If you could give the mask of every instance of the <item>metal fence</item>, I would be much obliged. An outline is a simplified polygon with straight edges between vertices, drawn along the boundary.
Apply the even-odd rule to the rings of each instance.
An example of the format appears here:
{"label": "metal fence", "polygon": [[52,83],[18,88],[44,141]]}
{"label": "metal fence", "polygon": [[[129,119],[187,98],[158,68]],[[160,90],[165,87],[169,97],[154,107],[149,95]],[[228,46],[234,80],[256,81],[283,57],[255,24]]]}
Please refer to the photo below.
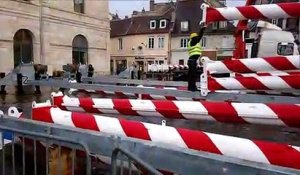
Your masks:
{"label": "metal fence", "polygon": [[89,131],[76,128],[72,128],[23,119],[0,116],[0,128],[2,139],[1,143],[4,145],[7,132],[11,135],[11,143],[5,145],[2,149],[0,155],[1,168],[0,173],[3,175],[58,175],[62,174],[67,175],[74,175],[78,174],[82,175],[119,174],[129,175],[142,174],[165,174],[165,172],[171,172],[174,174],[188,174],[192,175],[207,174],[212,174],[251,175],[255,174],[266,175],[283,175],[300,174],[298,170],[263,164],[245,161],[208,153],[179,148],[168,145],[158,145],[150,142]]}
{"label": "metal fence", "polygon": [[[66,138],[52,137],[51,134],[47,135],[37,133],[33,133],[29,130],[20,130],[16,129],[2,130],[1,128],[2,133],[2,137],[1,141],[2,145],[1,156],[1,175],[39,175],[46,174],[44,175],[65,174],[91,174],[91,157],[89,156],[89,152],[84,145],[77,143]],[[5,142],[5,137],[3,133],[8,133],[12,135],[10,143]],[[78,150],[82,151],[83,155],[78,154]]]}
{"label": "metal fence", "polygon": [[[147,172],[147,174],[161,174],[161,173],[133,154],[128,152],[122,148],[116,147],[112,154],[112,158],[90,153],[87,145],[80,141],[79,139],[75,140],[52,135],[51,131],[51,127],[45,127],[45,133],[39,133],[33,130],[28,130],[24,128],[12,128],[8,126],[4,127],[0,126],[1,145],[0,162],[1,162],[0,171],[1,175],[64,175],[85,175],[115,174],[143,174]],[[23,121],[14,121],[20,125]],[[2,118],[2,120],[9,120],[9,118]]]}

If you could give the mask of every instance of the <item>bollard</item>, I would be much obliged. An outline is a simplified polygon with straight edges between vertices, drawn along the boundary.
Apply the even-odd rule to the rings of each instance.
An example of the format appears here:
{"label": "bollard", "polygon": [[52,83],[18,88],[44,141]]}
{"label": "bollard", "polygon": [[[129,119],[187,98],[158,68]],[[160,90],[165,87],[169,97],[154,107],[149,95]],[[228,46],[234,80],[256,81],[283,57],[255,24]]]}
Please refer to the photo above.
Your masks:
{"label": "bollard", "polygon": [[[6,94],[7,92],[5,90],[6,85],[5,87],[5,85],[1,85],[0,95],[1,94]],[[1,72],[0,75],[0,79],[3,79],[5,77],[5,73],[3,72]]]}
{"label": "bollard", "polygon": [[139,70],[138,73],[138,80],[141,80],[142,71]]}
{"label": "bollard", "polygon": [[19,94],[23,94],[24,93],[22,83],[22,77],[23,77],[21,73],[18,73],[17,76],[17,93]]}
{"label": "bollard", "polygon": [[[35,86],[36,90],[35,89],[35,94],[41,94],[40,86]],[[40,74],[37,72],[35,72],[35,80],[40,80],[41,78]]]}
{"label": "bollard", "polygon": [[[93,77],[94,73],[94,68],[90,63],[88,66],[88,77]],[[94,82],[90,81],[87,83],[91,84]]]}
{"label": "bollard", "polygon": [[81,79],[82,75],[81,72],[77,71],[76,76],[76,81],[79,83],[81,83]]}

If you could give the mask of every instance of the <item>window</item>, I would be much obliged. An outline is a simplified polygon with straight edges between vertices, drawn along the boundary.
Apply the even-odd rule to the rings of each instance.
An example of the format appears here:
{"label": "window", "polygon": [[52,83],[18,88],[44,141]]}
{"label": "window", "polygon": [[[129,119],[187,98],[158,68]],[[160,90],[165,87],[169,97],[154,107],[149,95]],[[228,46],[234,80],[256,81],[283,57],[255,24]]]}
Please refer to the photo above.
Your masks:
{"label": "window", "polygon": [[166,28],[167,21],[164,19],[165,20],[160,20],[160,28]]}
{"label": "window", "polygon": [[154,64],[154,61],[148,61],[148,65],[150,65]]}
{"label": "window", "polygon": [[184,59],[180,59],[179,61],[179,65],[184,65]]}
{"label": "window", "polygon": [[117,75],[126,70],[127,68],[127,60],[117,60],[116,63],[116,73]]}
{"label": "window", "polygon": [[292,43],[278,43],[277,51],[278,55],[281,55],[285,56],[289,55],[293,55],[294,51],[294,44]]}
{"label": "window", "polygon": [[156,27],[156,20],[150,20],[150,29],[155,29]]}
{"label": "window", "polygon": [[227,22],[226,21],[223,21],[219,22],[219,24],[220,28],[224,28],[223,29],[227,27]]}
{"label": "window", "polygon": [[158,40],[158,48],[164,48],[164,37],[159,37]]}
{"label": "window", "polygon": [[278,24],[278,20],[276,19],[272,19],[271,23],[272,21],[272,25],[273,24],[277,25]]}
{"label": "window", "polygon": [[148,42],[148,48],[153,49],[154,47],[154,37],[149,37]]}
{"label": "window", "polygon": [[187,48],[188,42],[189,42],[189,38],[182,38],[180,42],[180,47],[183,48]]}
{"label": "window", "polygon": [[121,50],[123,49],[123,42],[122,38],[119,38],[118,41],[118,49]]}
{"label": "window", "polygon": [[159,65],[163,65],[164,63],[164,61],[163,60],[159,60]]}
{"label": "window", "polygon": [[181,30],[182,32],[186,32],[189,31],[189,22],[187,21],[181,21]]}
{"label": "window", "polygon": [[84,0],[74,0],[74,11],[80,13],[84,13]]}
{"label": "window", "polygon": [[287,29],[291,29],[298,28],[297,25],[298,27],[297,20],[299,19],[294,18],[296,19],[292,18],[288,18],[286,23],[286,27]]}
{"label": "window", "polygon": [[218,23],[216,22],[215,21],[212,25],[212,29],[214,30],[218,29]]}
{"label": "window", "polygon": [[202,47],[206,47],[207,42],[206,37],[202,37],[201,41],[201,45]]}

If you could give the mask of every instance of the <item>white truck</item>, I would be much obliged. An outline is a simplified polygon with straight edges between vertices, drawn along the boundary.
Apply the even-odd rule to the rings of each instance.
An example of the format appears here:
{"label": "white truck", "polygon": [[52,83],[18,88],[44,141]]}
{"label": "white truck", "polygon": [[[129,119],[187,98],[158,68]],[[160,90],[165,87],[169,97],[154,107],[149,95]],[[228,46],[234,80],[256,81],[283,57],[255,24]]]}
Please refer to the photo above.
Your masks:
{"label": "white truck", "polygon": [[299,55],[298,46],[295,42],[295,39],[292,33],[287,31],[283,31],[282,29],[275,25],[268,22],[262,21],[258,21],[255,27],[256,27],[256,31],[250,33],[249,38],[245,39],[246,40],[246,44],[247,54],[248,58],[264,57],[273,56],[277,56],[284,55],[282,56],[293,55]]}

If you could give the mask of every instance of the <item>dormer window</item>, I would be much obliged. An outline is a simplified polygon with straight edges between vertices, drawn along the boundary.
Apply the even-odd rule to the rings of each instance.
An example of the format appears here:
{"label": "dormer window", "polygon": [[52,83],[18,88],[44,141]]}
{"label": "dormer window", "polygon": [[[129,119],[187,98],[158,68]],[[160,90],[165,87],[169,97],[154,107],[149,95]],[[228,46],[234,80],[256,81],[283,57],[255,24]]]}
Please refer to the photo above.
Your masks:
{"label": "dormer window", "polygon": [[227,27],[227,21],[221,21],[219,22],[219,26],[222,30],[223,29]]}
{"label": "dormer window", "polygon": [[166,28],[167,22],[167,20],[165,19],[161,20],[160,21],[160,28],[163,28],[161,29]]}
{"label": "dormer window", "polygon": [[219,29],[218,28],[218,22],[214,22],[212,25],[212,29],[215,30]]}
{"label": "dormer window", "polygon": [[155,29],[156,27],[156,20],[150,20],[150,29]]}
{"label": "dormer window", "polygon": [[181,31],[184,32],[188,32],[189,30],[189,22],[187,21],[181,21]]}

